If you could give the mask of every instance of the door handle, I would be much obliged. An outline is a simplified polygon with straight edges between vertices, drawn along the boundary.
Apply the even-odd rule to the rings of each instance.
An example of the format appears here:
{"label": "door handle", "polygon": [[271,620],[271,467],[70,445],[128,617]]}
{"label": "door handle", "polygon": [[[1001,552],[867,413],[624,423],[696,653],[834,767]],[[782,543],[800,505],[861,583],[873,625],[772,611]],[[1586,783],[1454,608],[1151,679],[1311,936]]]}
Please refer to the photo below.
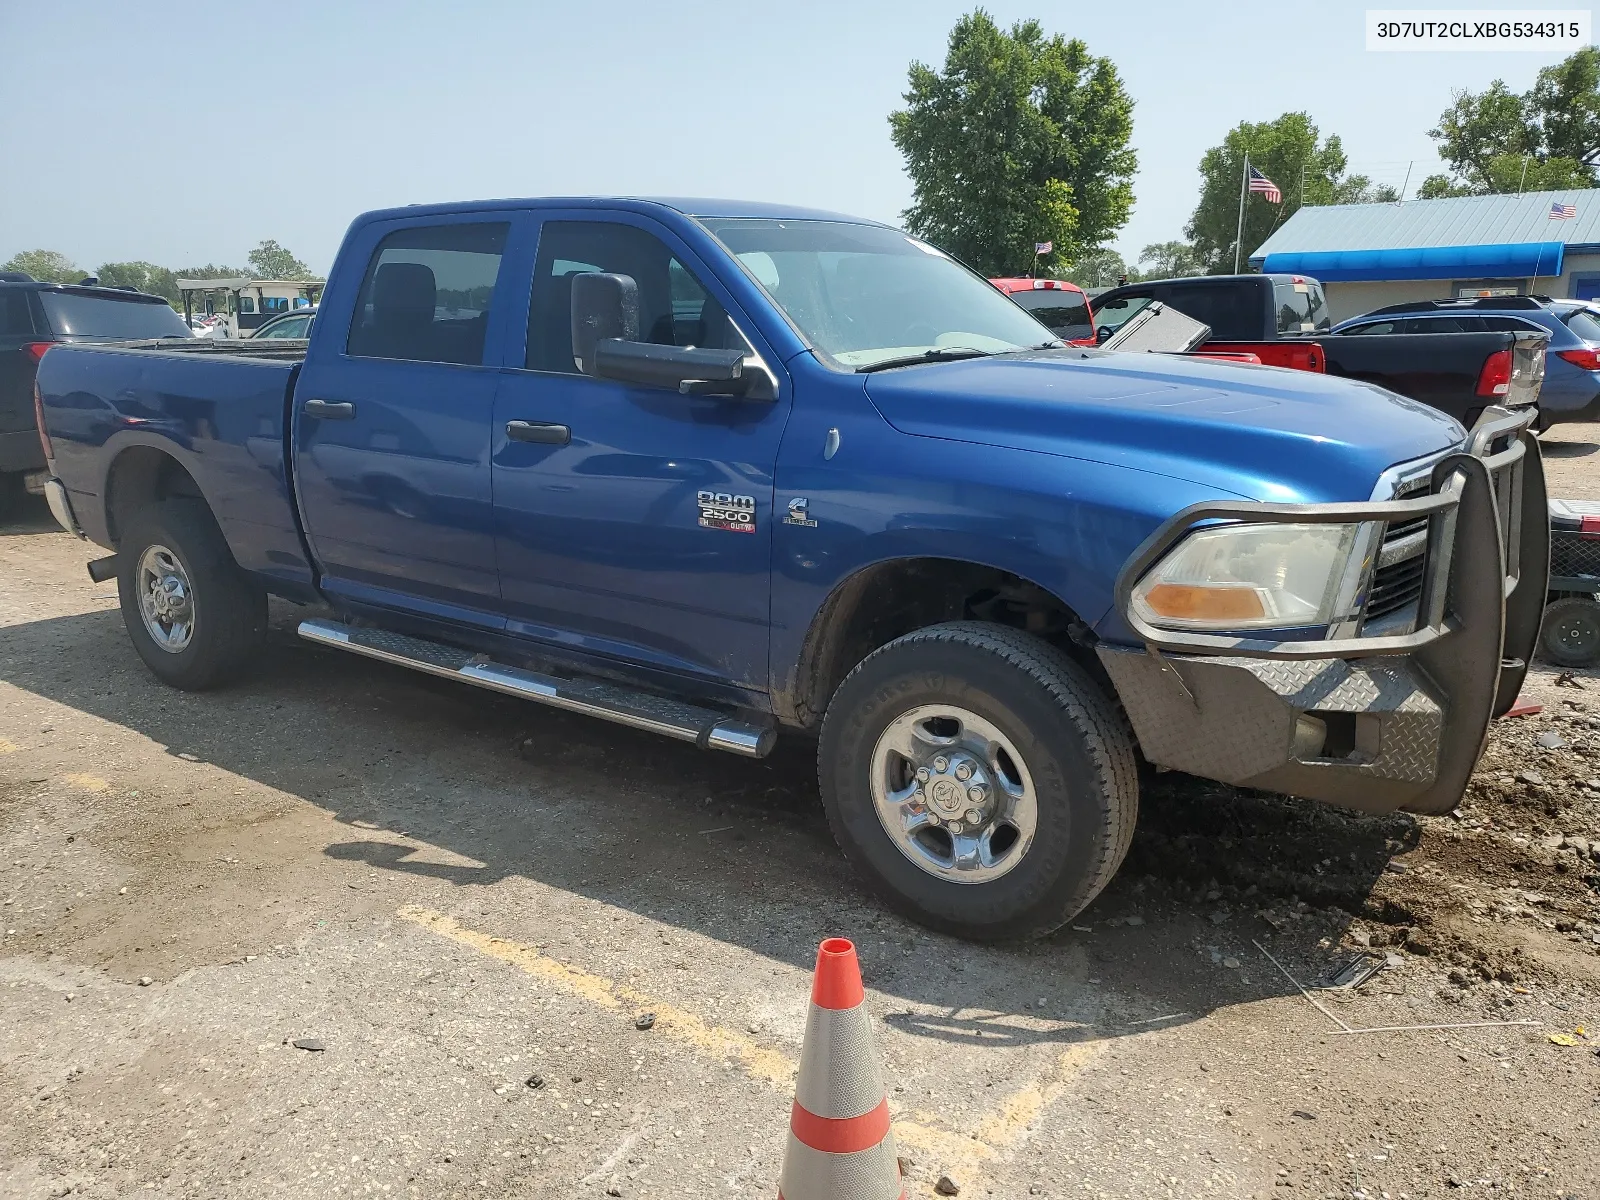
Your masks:
{"label": "door handle", "polygon": [[334,402],[318,399],[310,399],[304,403],[302,411],[308,417],[331,420],[352,420],[355,416],[355,404],[347,402]]}
{"label": "door handle", "polygon": [[571,440],[571,431],[567,425],[551,423],[512,420],[506,424],[506,434],[511,441],[557,445],[568,445]]}

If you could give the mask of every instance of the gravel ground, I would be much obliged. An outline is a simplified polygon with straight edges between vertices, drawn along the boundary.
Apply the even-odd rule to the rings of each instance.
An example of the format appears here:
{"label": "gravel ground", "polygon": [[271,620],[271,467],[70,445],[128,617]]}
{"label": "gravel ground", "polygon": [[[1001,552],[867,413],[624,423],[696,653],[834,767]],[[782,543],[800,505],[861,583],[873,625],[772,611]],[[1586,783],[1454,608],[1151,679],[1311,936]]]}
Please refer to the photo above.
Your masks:
{"label": "gravel ground", "polygon": [[[1498,723],[1465,805],[1451,818],[1367,818],[1166,774],[1149,789],[1130,860],[1106,894],[1061,935],[1027,947],[978,948],[927,933],[878,908],[856,883],[828,839],[804,743],[752,764],[307,646],[292,636],[297,609],[274,610],[273,651],[248,683],[201,697],[163,689],[144,671],[123,635],[113,592],[83,575],[92,549],[62,534],[38,506],[0,529],[0,1195],[691,1197],[774,1193],[816,941],[840,933],[860,946],[911,1196],[949,1174],[967,1197],[1593,1196],[1600,1105],[1600,831],[1600,672],[1534,671],[1526,693],[1543,711]],[[1600,498],[1600,427],[1561,427],[1546,439],[1553,494]],[[1360,952],[1391,964],[1358,989],[1317,993],[1320,1012],[1296,988]],[[1377,1026],[1526,1022],[1378,1033]]]}

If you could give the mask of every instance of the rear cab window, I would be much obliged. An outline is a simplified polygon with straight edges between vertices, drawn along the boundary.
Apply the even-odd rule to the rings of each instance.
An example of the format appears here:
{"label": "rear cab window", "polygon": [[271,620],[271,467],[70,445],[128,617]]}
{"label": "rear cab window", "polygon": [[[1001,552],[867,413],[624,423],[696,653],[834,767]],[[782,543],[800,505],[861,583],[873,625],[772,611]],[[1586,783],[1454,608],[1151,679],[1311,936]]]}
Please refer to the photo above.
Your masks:
{"label": "rear cab window", "polygon": [[346,346],[348,356],[481,366],[488,327],[490,302],[496,287],[510,223],[477,223],[417,226],[397,230],[381,239],[367,266]]}
{"label": "rear cab window", "polygon": [[66,341],[190,337],[192,333],[173,309],[163,301],[113,297],[89,292],[43,289],[37,294],[51,332],[57,337]]}
{"label": "rear cab window", "polygon": [[1274,279],[1273,286],[1276,315],[1276,330],[1281,336],[1326,331],[1331,325],[1331,318],[1321,284],[1315,280],[1292,277],[1288,279]]}
{"label": "rear cab window", "polygon": [[1056,336],[1065,340],[1085,339],[1095,336],[1086,296],[1081,292],[1064,289],[1038,289],[1011,293],[1009,297],[1052,331]]}

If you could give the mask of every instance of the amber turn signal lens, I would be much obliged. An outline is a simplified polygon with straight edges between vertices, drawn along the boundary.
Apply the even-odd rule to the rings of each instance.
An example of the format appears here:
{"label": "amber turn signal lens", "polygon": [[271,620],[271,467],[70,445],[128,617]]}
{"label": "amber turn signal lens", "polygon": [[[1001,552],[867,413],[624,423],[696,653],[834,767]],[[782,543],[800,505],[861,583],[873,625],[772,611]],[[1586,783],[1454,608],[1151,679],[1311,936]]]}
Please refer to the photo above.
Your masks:
{"label": "amber turn signal lens", "polygon": [[1158,583],[1145,592],[1144,602],[1152,612],[1165,619],[1204,621],[1211,623],[1258,620],[1268,615],[1258,590],[1250,586],[1209,585],[1204,586]]}

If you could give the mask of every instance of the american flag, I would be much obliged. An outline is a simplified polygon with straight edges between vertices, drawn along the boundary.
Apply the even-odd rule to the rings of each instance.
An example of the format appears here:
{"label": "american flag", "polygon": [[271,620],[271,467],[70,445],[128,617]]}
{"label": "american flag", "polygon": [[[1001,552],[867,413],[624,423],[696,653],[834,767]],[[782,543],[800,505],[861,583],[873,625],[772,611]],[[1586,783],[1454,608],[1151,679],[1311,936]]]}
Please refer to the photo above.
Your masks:
{"label": "american flag", "polygon": [[1258,192],[1264,194],[1268,201],[1275,204],[1281,203],[1282,195],[1277,185],[1257,170],[1254,166],[1250,166],[1248,172],[1248,189],[1252,192]]}
{"label": "american flag", "polygon": [[1053,253],[1053,241],[1039,242],[1035,244],[1035,255],[1041,255]]}
{"label": "american flag", "polygon": [[1548,216],[1550,220],[1574,219],[1576,215],[1576,208],[1575,204],[1552,203]]}

